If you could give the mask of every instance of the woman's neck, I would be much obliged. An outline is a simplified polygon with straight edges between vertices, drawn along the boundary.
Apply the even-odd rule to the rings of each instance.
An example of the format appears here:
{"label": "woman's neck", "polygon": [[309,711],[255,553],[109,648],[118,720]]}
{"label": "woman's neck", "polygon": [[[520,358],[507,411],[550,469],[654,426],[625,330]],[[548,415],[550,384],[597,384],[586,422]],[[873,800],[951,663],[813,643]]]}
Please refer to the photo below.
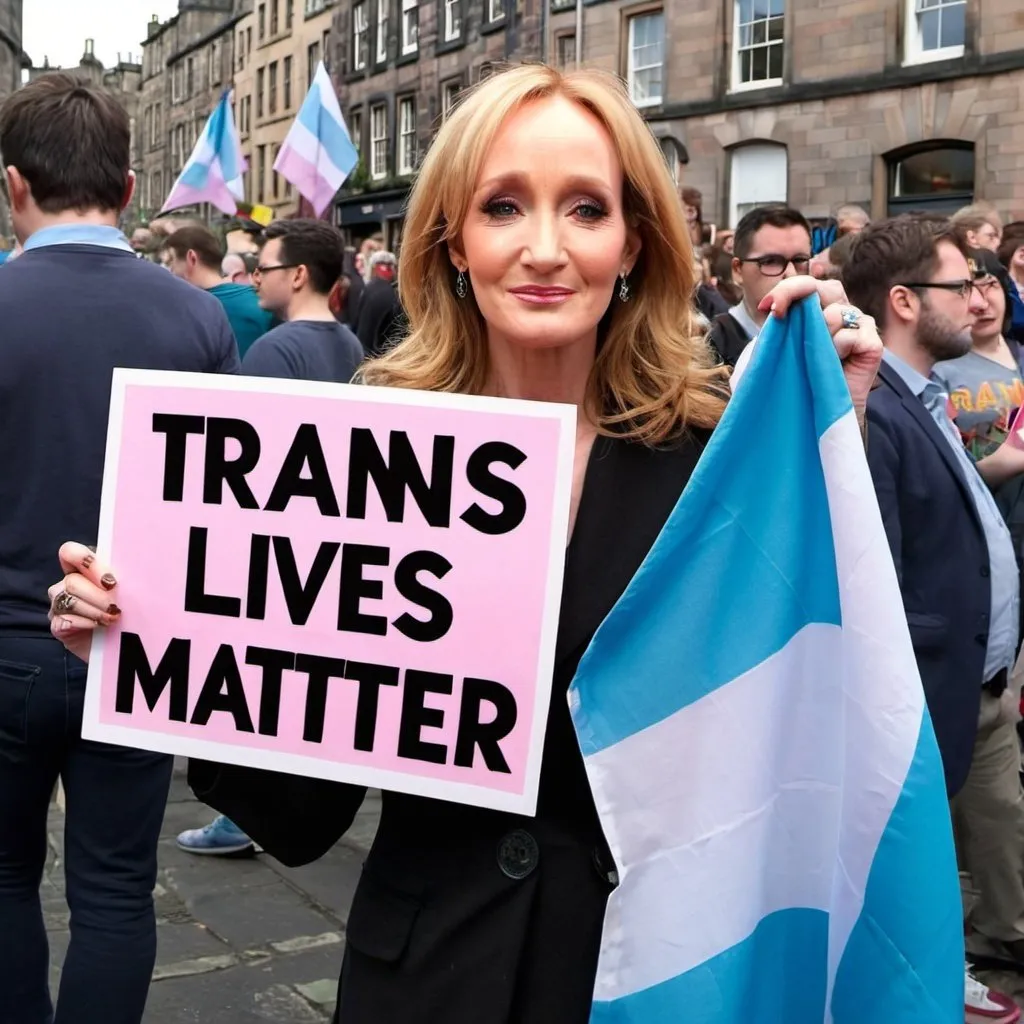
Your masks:
{"label": "woman's neck", "polygon": [[529,349],[493,336],[488,338],[490,368],[484,393],[500,397],[555,402],[576,405],[582,412],[586,402],[587,386],[596,355],[596,331],[593,336],[567,345],[545,348]]}
{"label": "woman's neck", "polygon": [[979,339],[974,341],[972,346],[975,351],[992,358],[1001,352],[1003,345],[1003,339],[1000,333],[987,338]]}

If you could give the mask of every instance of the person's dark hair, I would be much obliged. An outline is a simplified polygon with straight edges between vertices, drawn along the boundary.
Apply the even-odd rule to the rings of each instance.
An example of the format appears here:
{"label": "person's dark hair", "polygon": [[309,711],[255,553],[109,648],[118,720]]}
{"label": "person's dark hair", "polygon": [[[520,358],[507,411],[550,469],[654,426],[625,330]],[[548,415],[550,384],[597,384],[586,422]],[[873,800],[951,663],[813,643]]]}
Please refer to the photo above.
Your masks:
{"label": "person's dark hair", "polygon": [[254,271],[259,262],[258,257],[255,253],[249,252],[244,252],[236,254],[241,258],[247,274],[251,275]]}
{"label": "person's dark hair", "polygon": [[184,259],[190,250],[196,253],[199,262],[204,268],[220,271],[224,254],[221,244],[216,235],[207,228],[197,225],[188,225],[177,230],[168,238],[165,247],[173,252],[177,258]]}
{"label": "person's dark hair", "polygon": [[735,305],[741,301],[742,293],[740,288],[733,282],[732,255],[721,248],[714,247],[708,257],[709,268],[712,276],[716,279],[716,287],[719,293],[731,305]]}
{"label": "person's dark hair", "polygon": [[[1004,294],[1005,302],[1005,310],[1002,331],[1004,335],[1008,335],[1012,327],[1013,302],[1012,297],[1016,290],[1015,286],[1007,269],[998,258],[997,254],[988,249],[969,249],[967,253],[969,261],[972,265],[972,274],[975,279],[991,276],[997,279]],[[1018,244],[1024,244],[1023,237]]]}
{"label": "person's dark hair", "polygon": [[838,237],[828,250],[828,258],[832,268],[830,275],[833,279],[842,280],[842,274],[851,257],[860,232],[849,232]]}
{"label": "person's dark hair", "polygon": [[850,301],[875,319],[879,327],[884,329],[888,311],[888,298],[891,288],[904,282],[926,282],[935,274],[939,264],[938,246],[943,242],[948,242],[967,255],[963,242],[949,220],[928,214],[906,214],[871,224],[859,234],[849,259],[844,268],[842,280]]}
{"label": "person's dark hair", "polygon": [[282,262],[306,266],[313,290],[319,294],[328,295],[342,274],[344,255],[344,240],[339,230],[326,222],[310,219],[277,220],[266,228],[265,235],[266,242],[280,238]]}
{"label": "person's dark hair", "polygon": [[691,187],[685,187],[681,189],[680,196],[682,203],[696,208],[698,212],[698,220],[702,220],[702,210],[703,198],[702,194],[698,189]]}
{"label": "person's dark hair", "polygon": [[127,113],[113,95],[63,72],[44,75],[16,91],[0,106],[0,149],[4,166],[14,166],[30,186],[33,199],[43,212],[53,214],[69,210],[119,211],[124,201],[130,170],[130,123]]}
{"label": "person's dark hair", "polygon": [[1005,268],[1009,266],[1015,252],[1024,245],[1024,221],[1015,221],[1007,224],[1004,228],[1000,245],[997,252],[998,258]]}
{"label": "person's dark hair", "polygon": [[809,245],[812,232],[808,221],[799,211],[783,204],[769,204],[751,209],[740,220],[734,232],[734,257],[742,259],[748,257],[752,249],[754,235],[763,227],[770,226],[778,228],[801,227],[807,232]]}

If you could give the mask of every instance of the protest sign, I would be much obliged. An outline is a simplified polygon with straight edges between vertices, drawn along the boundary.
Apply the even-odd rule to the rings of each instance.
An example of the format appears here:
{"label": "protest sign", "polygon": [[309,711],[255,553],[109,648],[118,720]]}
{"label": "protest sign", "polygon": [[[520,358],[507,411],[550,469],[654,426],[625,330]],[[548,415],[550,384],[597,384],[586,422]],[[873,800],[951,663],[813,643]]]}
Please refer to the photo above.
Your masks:
{"label": "protest sign", "polygon": [[121,622],[97,636],[90,661],[83,735],[101,741],[384,788],[528,814],[535,808],[550,690],[566,542],[576,410],[559,405],[334,384],[116,369],[113,381],[98,553],[117,572]]}

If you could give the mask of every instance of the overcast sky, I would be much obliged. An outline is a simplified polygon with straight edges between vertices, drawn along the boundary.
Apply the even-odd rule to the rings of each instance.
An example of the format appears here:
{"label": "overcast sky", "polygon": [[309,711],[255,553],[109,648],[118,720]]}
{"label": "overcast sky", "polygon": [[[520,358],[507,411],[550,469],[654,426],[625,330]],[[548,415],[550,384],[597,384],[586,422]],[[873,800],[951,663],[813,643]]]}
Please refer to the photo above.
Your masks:
{"label": "overcast sky", "polygon": [[97,0],[93,3],[82,0],[25,0],[23,20],[23,47],[35,64],[41,65],[45,55],[52,66],[77,66],[84,50],[86,38],[94,38],[96,55],[108,68],[117,61],[119,52],[125,60],[130,55],[141,56],[141,42],[146,33],[146,27],[154,13],[164,20],[177,12],[177,0]]}

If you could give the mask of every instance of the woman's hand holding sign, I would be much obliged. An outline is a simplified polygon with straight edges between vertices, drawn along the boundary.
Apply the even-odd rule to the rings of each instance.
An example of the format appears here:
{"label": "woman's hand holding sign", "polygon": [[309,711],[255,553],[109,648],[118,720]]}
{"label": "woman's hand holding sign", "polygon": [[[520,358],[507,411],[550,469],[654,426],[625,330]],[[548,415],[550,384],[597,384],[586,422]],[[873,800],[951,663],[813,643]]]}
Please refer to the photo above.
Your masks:
{"label": "woman's hand holding sign", "polygon": [[65,574],[64,579],[49,588],[50,607],[49,616],[52,635],[62,642],[68,651],[84,661],[88,661],[92,643],[93,632],[97,627],[111,625],[122,614],[116,603],[116,578],[97,559],[91,548],[77,542],[67,542],[59,549],[59,561]]}

